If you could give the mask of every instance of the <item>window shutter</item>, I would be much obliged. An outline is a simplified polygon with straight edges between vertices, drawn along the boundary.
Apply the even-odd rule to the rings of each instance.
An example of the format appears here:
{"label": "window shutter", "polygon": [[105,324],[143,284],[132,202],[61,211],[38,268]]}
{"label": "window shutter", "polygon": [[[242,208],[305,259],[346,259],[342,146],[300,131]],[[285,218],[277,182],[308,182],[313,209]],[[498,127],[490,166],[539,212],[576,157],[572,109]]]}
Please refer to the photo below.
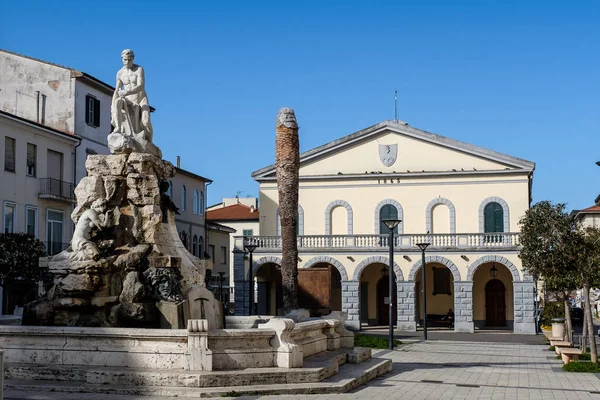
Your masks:
{"label": "window shutter", "polygon": [[94,118],[93,125],[97,127],[101,126],[100,125],[100,101],[96,99],[93,99],[94,103]]}
{"label": "window shutter", "polygon": [[504,232],[503,209],[501,205],[495,202],[486,205],[484,212],[484,233],[495,232]]}
{"label": "window shutter", "polygon": [[[380,234],[389,234],[390,230],[385,224],[382,220],[393,219],[398,219],[398,211],[395,206],[389,204],[383,206],[380,211]],[[398,233],[398,227],[394,228],[394,233]]]}
{"label": "window shutter", "polygon": [[86,124],[90,124],[91,122],[89,117],[90,115],[90,107],[91,97],[87,96],[86,97],[86,105],[85,112],[86,118],[85,120]]}
{"label": "window shutter", "polygon": [[503,215],[503,211],[502,207],[498,204],[496,202],[497,206],[494,211],[495,232],[504,232]]}

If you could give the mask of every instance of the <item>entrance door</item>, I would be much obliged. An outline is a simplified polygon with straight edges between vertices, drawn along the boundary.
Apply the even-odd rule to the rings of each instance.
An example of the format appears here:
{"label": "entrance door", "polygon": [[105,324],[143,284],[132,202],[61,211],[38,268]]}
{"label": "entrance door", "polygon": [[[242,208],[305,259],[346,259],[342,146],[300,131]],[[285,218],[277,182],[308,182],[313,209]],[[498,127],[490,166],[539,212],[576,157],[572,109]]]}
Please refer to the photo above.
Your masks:
{"label": "entrance door", "polygon": [[[390,300],[389,293],[389,277],[386,276],[381,278],[378,282],[377,287],[377,298],[378,320],[378,325],[389,325],[389,304]],[[393,318],[392,325],[396,325],[397,321],[397,314],[396,283],[397,282],[393,281],[393,291],[394,295],[392,313]]]}
{"label": "entrance door", "polygon": [[506,290],[504,285],[500,280],[494,279],[488,282],[485,287],[486,305],[486,326],[506,326],[506,307],[505,298]]}

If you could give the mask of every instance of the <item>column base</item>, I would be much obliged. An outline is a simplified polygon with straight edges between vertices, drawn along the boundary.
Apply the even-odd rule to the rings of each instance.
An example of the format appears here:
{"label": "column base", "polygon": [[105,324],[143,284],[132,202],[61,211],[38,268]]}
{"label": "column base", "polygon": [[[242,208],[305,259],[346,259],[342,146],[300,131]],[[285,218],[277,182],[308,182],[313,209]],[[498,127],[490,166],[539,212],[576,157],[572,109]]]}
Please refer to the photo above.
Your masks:
{"label": "column base", "polygon": [[457,332],[461,332],[474,333],[474,323],[472,322],[461,322],[455,321],[454,326],[454,331]]}
{"label": "column base", "polygon": [[536,329],[535,322],[524,322],[522,323],[514,323],[514,328],[513,333],[518,334],[536,335],[537,334]]}
{"label": "column base", "polygon": [[397,322],[396,332],[397,331],[412,332],[416,332],[416,322]]}

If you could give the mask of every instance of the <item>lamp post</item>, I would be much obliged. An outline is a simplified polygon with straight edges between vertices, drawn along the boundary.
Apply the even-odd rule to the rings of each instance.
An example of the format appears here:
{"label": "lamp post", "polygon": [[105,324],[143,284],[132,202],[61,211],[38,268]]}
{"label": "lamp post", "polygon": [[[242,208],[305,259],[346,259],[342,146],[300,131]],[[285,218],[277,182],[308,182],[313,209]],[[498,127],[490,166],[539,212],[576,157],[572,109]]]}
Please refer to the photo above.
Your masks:
{"label": "lamp post", "polygon": [[389,349],[393,351],[393,305],[393,280],[394,250],[394,230],[398,225],[402,221],[398,219],[386,219],[381,221],[388,227],[389,231],[389,272],[388,276],[389,284],[389,291],[388,295],[389,299]]}
{"label": "lamp post", "polygon": [[427,340],[427,316],[426,293],[426,271],[425,252],[426,248],[431,244],[429,243],[423,242],[415,244],[421,249],[422,255],[422,288],[423,294],[422,298],[423,308],[423,320],[424,340]]}
{"label": "lamp post", "polygon": [[244,240],[244,249],[249,252],[249,259],[248,278],[249,300],[249,308],[248,315],[252,315],[254,301],[253,300],[254,289],[253,285],[252,260],[252,252],[259,246],[255,242],[251,240]]}

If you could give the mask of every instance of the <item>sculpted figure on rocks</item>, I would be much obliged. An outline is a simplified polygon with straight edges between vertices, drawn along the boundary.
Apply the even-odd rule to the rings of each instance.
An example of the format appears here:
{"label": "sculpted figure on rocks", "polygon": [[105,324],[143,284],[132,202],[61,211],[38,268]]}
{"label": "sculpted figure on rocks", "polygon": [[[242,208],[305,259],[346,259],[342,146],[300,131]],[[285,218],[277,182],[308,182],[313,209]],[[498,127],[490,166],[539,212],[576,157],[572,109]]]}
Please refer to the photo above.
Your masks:
{"label": "sculpted figure on rocks", "polygon": [[109,212],[106,211],[106,200],[101,198],[96,200],[92,203],[91,208],[83,212],[77,223],[71,244],[71,247],[74,252],[72,258],[79,261],[90,260],[94,260],[98,258],[100,253],[96,244],[91,241],[91,234],[94,229],[102,230],[110,220]]}

